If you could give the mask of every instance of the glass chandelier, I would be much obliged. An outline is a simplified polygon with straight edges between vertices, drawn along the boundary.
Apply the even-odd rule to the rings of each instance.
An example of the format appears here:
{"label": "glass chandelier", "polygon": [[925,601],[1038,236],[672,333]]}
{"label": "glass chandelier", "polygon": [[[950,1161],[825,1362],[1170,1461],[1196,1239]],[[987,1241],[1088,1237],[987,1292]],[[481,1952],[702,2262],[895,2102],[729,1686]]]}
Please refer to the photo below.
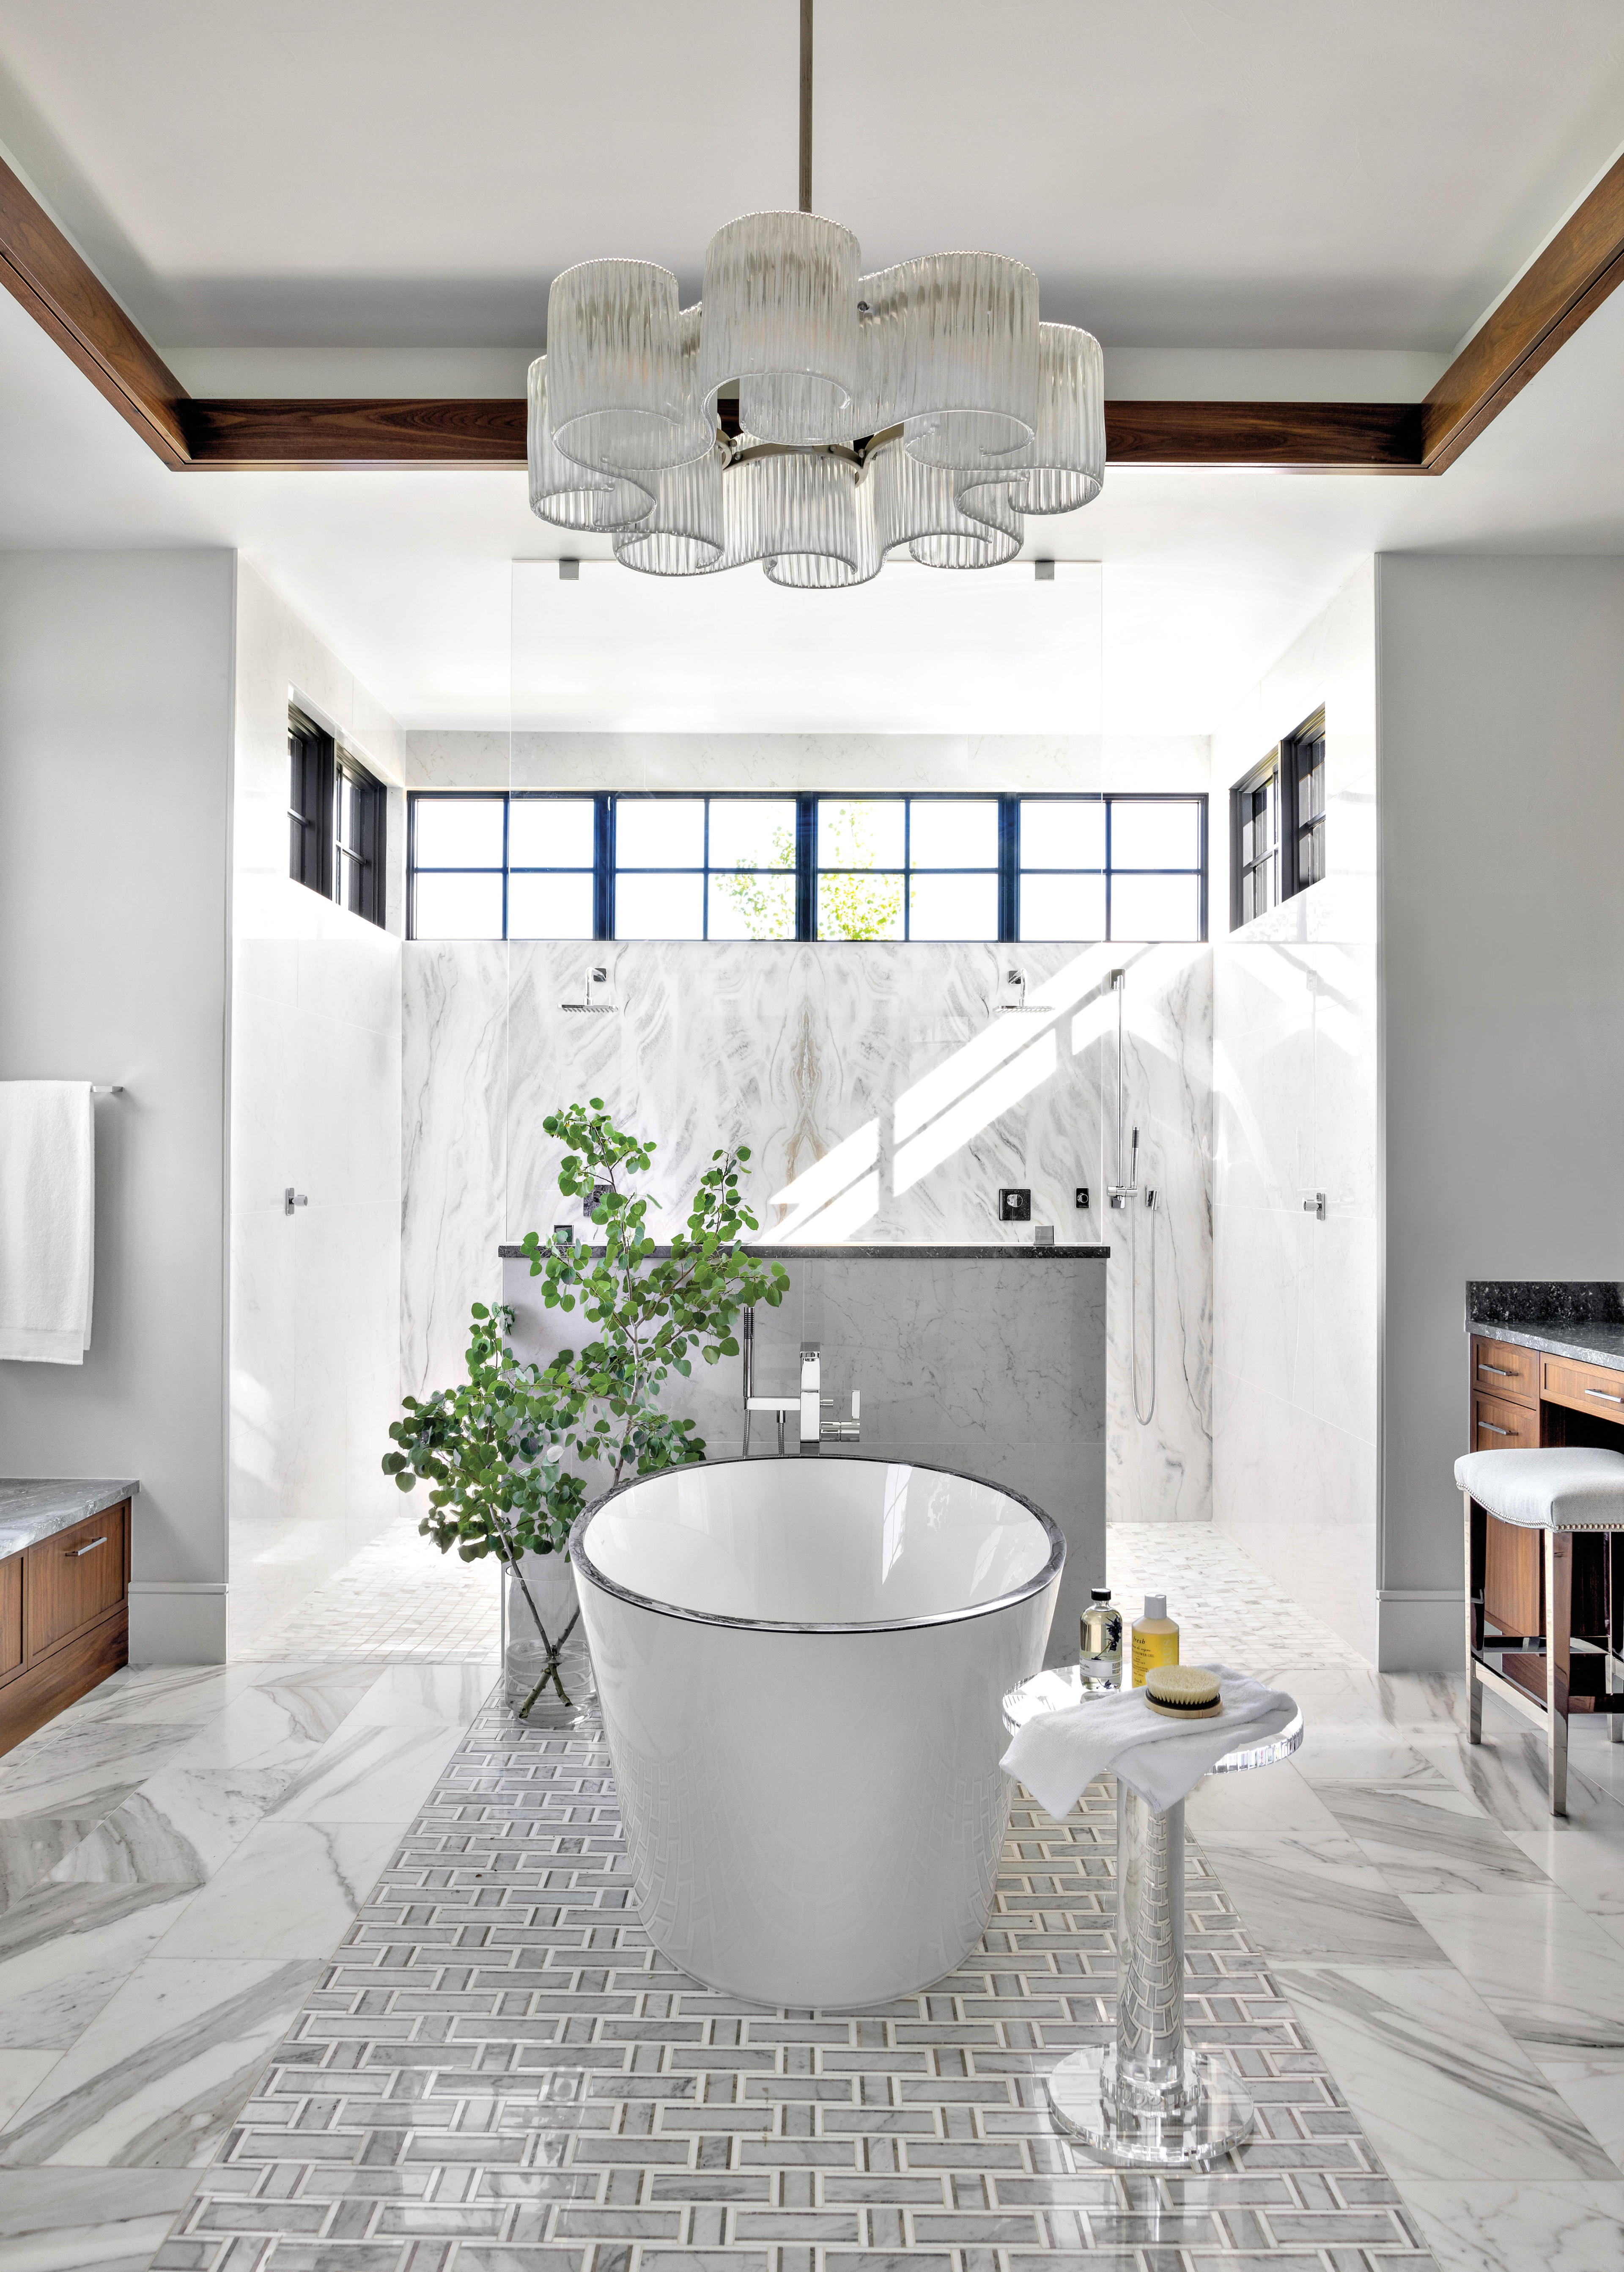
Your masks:
{"label": "glass chandelier", "polygon": [[839,588],[868,581],[897,549],[926,566],[973,569],[1008,562],[1022,547],[1024,515],[1073,512],[1099,494],[1105,461],[1102,355],[1091,333],[1039,319],[1038,277],[1021,262],[994,254],[956,252],[928,256],[864,275],[856,236],[810,211],[811,0],[801,0],[801,210],[748,214],[722,227],[706,249],[702,301],[682,310],[674,275],[659,265],[621,258],[585,262],[559,274],[549,290],[547,349],[528,372],[530,505],[540,517],[568,530],[609,533],[622,565],[666,577],[704,574],[759,561],[772,581],[797,589]]}

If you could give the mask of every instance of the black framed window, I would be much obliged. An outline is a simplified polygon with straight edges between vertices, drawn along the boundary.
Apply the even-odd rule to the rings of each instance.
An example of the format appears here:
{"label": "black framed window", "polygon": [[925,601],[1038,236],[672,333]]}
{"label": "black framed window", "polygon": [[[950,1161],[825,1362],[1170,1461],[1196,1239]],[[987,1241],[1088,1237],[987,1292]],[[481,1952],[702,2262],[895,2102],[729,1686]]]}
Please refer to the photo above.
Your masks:
{"label": "black framed window", "polygon": [[1325,713],[1322,706],[1282,745],[1282,769],[1290,799],[1291,838],[1287,893],[1303,889],[1324,878],[1325,779]]}
{"label": "black framed window", "polygon": [[1321,706],[1232,791],[1232,927],[1239,926],[1324,878],[1326,713]]}
{"label": "black framed window", "polygon": [[409,934],[415,938],[579,938],[840,941],[1205,939],[1207,798],[1191,794],[790,796],[773,792],[709,794],[420,791],[409,800]]}
{"label": "black framed window", "polygon": [[290,709],[288,727],[290,878],[355,914],[381,926],[384,923],[387,790],[362,765],[304,714]]}
{"label": "black framed window", "polygon": [[1280,898],[1279,756],[1278,750],[1232,792],[1232,928],[1247,923],[1277,905]]}

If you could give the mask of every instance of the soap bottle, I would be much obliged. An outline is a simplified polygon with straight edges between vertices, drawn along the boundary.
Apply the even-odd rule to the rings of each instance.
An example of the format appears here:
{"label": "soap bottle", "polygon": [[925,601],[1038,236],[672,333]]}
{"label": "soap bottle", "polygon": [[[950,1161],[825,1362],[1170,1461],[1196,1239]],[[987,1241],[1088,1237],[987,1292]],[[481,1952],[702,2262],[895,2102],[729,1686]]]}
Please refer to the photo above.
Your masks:
{"label": "soap bottle", "polygon": [[1080,1619],[1081,1642],[1080,1671],[1082,1687],[1088,1692],[1114,1690],[1121,1685],[1121,1616],[1112,1605],[1109,1588],[1092,1588],[1091,1605]]}
{"label": "soap bottle", "polygon": [[1166,1596],[1146,1594],[1144,1616],[1131,1627],[1131,1685],[1142,1687],[1150,1671],[1180,1663],[1178,1625],[1167,1617]]}

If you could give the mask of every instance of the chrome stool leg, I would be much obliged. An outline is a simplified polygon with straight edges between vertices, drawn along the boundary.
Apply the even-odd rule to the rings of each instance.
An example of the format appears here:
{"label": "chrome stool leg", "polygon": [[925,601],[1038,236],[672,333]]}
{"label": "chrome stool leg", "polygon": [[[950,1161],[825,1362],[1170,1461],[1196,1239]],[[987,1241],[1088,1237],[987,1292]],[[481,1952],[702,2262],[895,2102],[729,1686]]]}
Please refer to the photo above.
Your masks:
{"label": "chrome stool leg", "polygon": [[1546,1736],[1549,1812],[1553,1815],[1567,1815],[1568,1730],[1570,1653],[1572,1542],[1568,1533],[1548,1528],[1543,1532],[1546,1585]]}

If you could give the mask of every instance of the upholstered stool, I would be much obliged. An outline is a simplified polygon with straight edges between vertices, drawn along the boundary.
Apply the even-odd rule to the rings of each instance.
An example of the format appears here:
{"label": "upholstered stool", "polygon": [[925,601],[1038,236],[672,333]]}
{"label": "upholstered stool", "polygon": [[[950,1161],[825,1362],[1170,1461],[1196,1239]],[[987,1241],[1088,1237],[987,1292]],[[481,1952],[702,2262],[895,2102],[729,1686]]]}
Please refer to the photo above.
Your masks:
{"label": "upholstered stool", "polygon": [[[1574,1705],[1608,1714],[1611,1740],[1624,1738],[1624,1694],[1620,1692],[1612,1535],[1624,1529],[1624,1453],[1584,1446],[1549,1448],[1476,1452],[1456,1460],[1454,1475],[1464,1498],[1467,1671],[1470,1741],[1481,1741],[1482,1694],[1486,1688],[1545,1730],[1548,1765],[1548,1799],[1552,1814],[1566,1814],[1567,1741],[1572,1680],[1573,1534],[1604,1533],[1602,1630],[1581,1634],[1591,1663],[1599,1649],[1605,1684],[1598,1694],[1587,1682]],[[1538,1632],[1486,1636],[1483,1576],[1486,1545],[1486,1517],[1543,1533],[1543,1604],[1530,1603]],[[1543,1698],[1491,1659],[1520,1658],[1526,1680],[1530,1659],[1543,1659]]]}

